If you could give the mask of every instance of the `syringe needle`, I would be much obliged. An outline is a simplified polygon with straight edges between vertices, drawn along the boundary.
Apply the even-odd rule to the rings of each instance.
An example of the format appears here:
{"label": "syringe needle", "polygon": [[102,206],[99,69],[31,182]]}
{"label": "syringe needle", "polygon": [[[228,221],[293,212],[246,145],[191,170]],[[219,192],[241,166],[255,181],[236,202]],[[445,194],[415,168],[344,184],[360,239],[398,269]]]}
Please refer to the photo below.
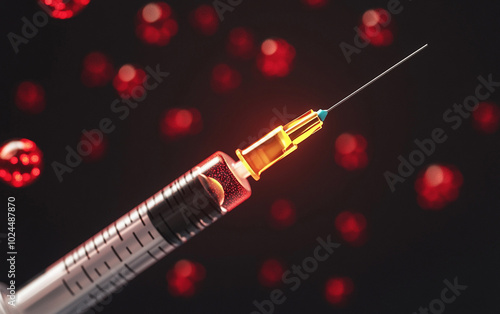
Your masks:
{"label": "syringe needle", "polygon": [[415,55],[428,46],[428,44],[426,44],[421,47],[409,55],[392,66],[371,80],[338,102],[332,106],[328,109],[325,111],[329,112],[333,109],[339,105],[343,103],[361,91],[371,84],[403,63]]}

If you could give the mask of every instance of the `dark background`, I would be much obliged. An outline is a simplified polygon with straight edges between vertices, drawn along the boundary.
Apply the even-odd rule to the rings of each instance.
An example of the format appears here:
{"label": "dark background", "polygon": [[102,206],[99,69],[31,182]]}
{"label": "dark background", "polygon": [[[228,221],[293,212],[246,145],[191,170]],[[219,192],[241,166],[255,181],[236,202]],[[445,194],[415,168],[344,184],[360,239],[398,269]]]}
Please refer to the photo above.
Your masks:
{"label": "dark background", "polygon": [[[2,87],[0,141],[24,136],[37,143],[44,153],[45,168],[40,179],[31,186],[17,190],[2,183],[2,199],[9,195],[17,197],[18,283],[25,282],[98,231],[218,149],[232,154],[240,143],[267,126],[275,108],[287,107],[289,112],[298,115],[311,108],[327,107],[425,43],[429,48],[330,114],[322,131],[300,146],[299,150],[265,173],[260,182],[252,182],[253,197],[138,277],[106,307],[104,313],[248,313],[254,310],[252,301],[267,299],[271,289],[261,287],[256,276],[261,261],[273,256],[291,265],[300,263],[315,249],[317,237],[330,235],[343,245],[294,293],[287,292],[287,301],[276,309],[275,313],[412,313],[440,296],[444,278],[468,286],[467,290],[445,309],[446,313],[498,313],[499,273],[500,146],[498,133],[486,136],[473,131],[470,118],[455,132],[441,119],[444,111],[474,92],[478,75],[500,77],[498,57],[499,1],[402,1],[405,10],[394,17],[397,35],[393,44],[384,48],[366,47],[347,64],[338,45],[343,41],[353,44],[354,30],[364,10],[386,6],[388,1],[334,1],[320,10],[309,10],[298,0],[247,0],[226,15],[215,36],[200,36],[190,27],[187,16],[197,5],[211,1],[168,1],[175,12],[181,28],[170,44],[163,47],[147,46],[134,35],[134,15],[147,1],[92,0],[89,6],[72,20],[52,20],[15,55],[5,34],[20,31],[23,15],[29,18],[40,9],[33,1],[2,2]],[[82,57],[95,49],[110,55],[116,68],[125,63],[159,66],[172,74],[124,121],[117,123],[117,129],[110,135],[107,155],[97,163],[83,163],[59,183],[49,163],[65,159],[65,145],[76,146],[84,129],[96,128],[100,119],[110,115],[110,103],[118,97],[111,84],[104,88],[88,89],[80,81]],[[407,156],[415,147],[412,140],[427,138],[435,127],[446,128],[449,138],[418,170],[433,162],[453,164],[463,173],[464,183],[459,198],[441,211],[425,211],[417,205],[414,184],[416,173],[391,192],[383,176],[384,171],[397,172],[398,155]],[[294,70],[286,78],[269,80],[258,74],[254,62],[232,61],[224,51],[228,31],[237,26],[249,27],[255,32],[258,42],[273,36],[285,38],[297,51]],[[197,295],[188,299],[172,297],[167,290],[166,273],[177,260],[185,258],[203,263],[208,273]],[[163,141],[158,128],[160,114],[170,107],[195,107],[202,113],[203,129],[199,134],[170,142]],[[334,139],[343,132],[359,133],[367,137],[369,164],[364,170],[349,172],[335,164],[333,156]],[[367,217],[369,237],[365,245],[356,248],[344,243],[334,230],[334,218],[342,210],[360,211]],[[40,115],[27,115],[15,107],[14,91],[20,80],[36,80],[45,87],[48,108]],[[241,72],[244,80],[237,90],[222,96],[210,90],[210,72],[215,63],[226,61]],[[344,309],[332,306],[323,297],[325,281],[334,276],[350,276],[356,286],[351,301]],[[297,208],[297,223],[283,231],[268,226],[269,208],[277,198],[288,198]],[[500,91],[493,94],[489,100],[500,104]]]}

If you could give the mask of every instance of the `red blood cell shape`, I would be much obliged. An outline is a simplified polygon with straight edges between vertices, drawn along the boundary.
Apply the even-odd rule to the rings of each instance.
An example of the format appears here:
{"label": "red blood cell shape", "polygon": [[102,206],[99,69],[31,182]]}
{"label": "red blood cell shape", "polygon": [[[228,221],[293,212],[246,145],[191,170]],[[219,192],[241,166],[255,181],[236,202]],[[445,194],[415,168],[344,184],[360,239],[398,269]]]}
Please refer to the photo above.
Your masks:
{"label": "red blood cell shape", "polygon": [[163,135],[168,139],[176,139],[187,135],[191,135],[196,134],[200,132],[202,128],[202,120],[200,112],[196,108],[183,109],[177,108],[173,108],[168,110],[164,112],[160,121],[160,129]]}
{"label": "red blood cell shape", "polygon": [[241,77],[240,73],[228,65],[226,64],[219,64],[214,67],[212,71],[211,84],[213,91],[217,93],[226,93],[237,88],[241,83]]}
{"label": "red blood cell shape", "polygon": [[190,22],[193,28],[200,33],[204,35],[210,36],[215,34],[219,26],[219,18],[213,6],[205,4],[198,7],[191,13],[190,18]]}
{"label": "red blood cell shape", "polygon": [[360,28],[362,38],[367,41],[374,46],[387,46],[393,43],[394,38],[392,20],[390,13],[384,9],[379,8],[366,11],[363,15]]}
{"label": "red blood cell shape", "polygon": [[335,226],[338,231],[343,239],[353,245],[358,246],[364,244],[366,240],[366,229],[367,223],[366,219],[364,215],[360,213],[353,213],[348,211],[344,211],[337,216],[335,220]]}
{"label": "red blood cell shape", "polygon": [[26,139],[15,139],[7,142],[0,147],[0,179],[4,182],[13,187],[18,188],[27,186],[33,183],[40,175],[43,167],[42,156],[42,152],[33,141]]}
{"label": "red blood cell shape", "polygon": [[279,199],[272,204],[270,212],[272,225],[277,228],[284,228],[289,227],[295,223],[296,219],[296,211],[293,205],[290,201],[283,199]]}
{"label": "red blood cell shape", "polygon": [[499,106],[493,103],[487,102],[481,102],[478,106],[473,112],[473,125],[476,130],[481,133],[487,134],[491,134],[496,132],[499,128],[500,124],[500,110]]}
{"label": "red blood cell shape", "polygon": [[366,167],[368,163],[368,158],[366,152],[367,142],[365,138],[361,135],[355,135],[348,133],[343,133],[336,139],[335,144],[335,160],[337,164],[344,168],[348,170],[354,170]]}
{"label": "red blood cell shape", "polygon": [[177,262],[172,269],[167,272],[167,277],[168,289],[170,293],[174,296],[180,297],[184,297],[188,298],[193,296],[196,292],[205,277],[206,273],[204,266],[198,263],[183,259]]}
{"label": "red blood cell shape", "polygon": [[350,295],[351,295],[354,289],[354,285],[351,279],[347,277],[337,277],[329,279],[326,283],[325,288],[325,296],[326,300],[332,304],[341,306],[346,304]]}
{"label": "red blood cell shape", "polygon": [[37,114],[43,111],[45,107],[45,92],[43,88],[40,84],[33,82],[29,81],[25,81],[20,83],[17,87],[15,94],[15,102],[17,107],[21,110],[27,113],[33,114]]}
{"label": "red blood cell shape", "polygon": [[53,18],[60,19],[66,19],[71,18],[77,14],[82,10],[89,4],[90,0],[39,0],[40,6],[46,10]]}
{"label": "red blood cell shape", "polygon": [[138,68],[130,64],[125,64],[120,68],[118,72],[115,76],[113,80],[113,85],[116,90],[122,98],[130,98],[128,97],[141,98],[145,91],[143,85],[145,81],[146,77],[144,70]]}
{"label": "red blood cell shape", "polygon": [[265,40],[261,45],[261,50],[257,58],[257,66],[261,73],[268,77],[283,77],[288,75],[291,71],[294,58],[296,54],[295,49],[293,46],[283,39],[274,38]]}
{"label": "red blood cell shape", "polygon": [[148,44],[160,46],[166,45],[170,42],[172,37],[176,35],[178,31],[178,22],[174,19],[172,10],[170,6],[163,2],[151,2],[138,11],[136,19],[136,34],[142,41]]}
{"label": "red blood cell shape", "polygon": [[269,259],[264,261],[261,266],[259,270],[258,277],[259,282],[264,286],[269,287],[274,287],[280,284],[284,271],[284,267],[282,263],[276,259]]}
{"label": "red blood cell shape", "polygon": [[91,52],[84,57],[83,63],[83,67],[81,77],[82,83],[88,87],[94,87],[103,86],[107,84],[112,78],[114,74],[114,69],[108,57],[104,54],[100,52]]}
{"label": "red blood cell shape", "polygon": [[238,27],[231,30],[229,34],[227,42],[226,47],[227,52],[232,56],[240,59],[247,60],[253,58],[256,53],[255,40],[254,35],[252,31],[246,28],[242,27]]}
{"label": "red blood cell shape", "polygon": [[415,182],[415,189],[417,193],[417,199],[420,206],[425,209],[438,210],[443,208],[458,198],[461,187],[463,183],[463,177],[460,171],[456,168],[452,166],[447,166],[434,164],[422,171]]}

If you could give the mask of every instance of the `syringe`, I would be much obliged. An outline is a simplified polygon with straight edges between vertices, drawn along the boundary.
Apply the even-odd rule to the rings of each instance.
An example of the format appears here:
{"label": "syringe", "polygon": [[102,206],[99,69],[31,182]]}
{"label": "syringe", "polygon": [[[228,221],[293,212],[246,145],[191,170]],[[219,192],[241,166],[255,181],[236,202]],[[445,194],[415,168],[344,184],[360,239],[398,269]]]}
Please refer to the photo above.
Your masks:
{"label": "syringe", "polygon": [[12,314],[67,313],[84,313],[90,308],[99,303],[157,261],[250,197],[251,191],[247,177],[251,176],[258,181],[262,172],[295,150],[301,142],[322,128],[323,123],[329,111],[427,46],[425,45],[362,87],[327,110],[309,111],[283,126],[279,126],[245,149],[236,151],[239,161],[234,161],[230,156],[220,151],[215,153],[85,242],[56,262],[20,290],[13,300],[5,288],[2,292],[3,296],[0,300],[0,313]]}

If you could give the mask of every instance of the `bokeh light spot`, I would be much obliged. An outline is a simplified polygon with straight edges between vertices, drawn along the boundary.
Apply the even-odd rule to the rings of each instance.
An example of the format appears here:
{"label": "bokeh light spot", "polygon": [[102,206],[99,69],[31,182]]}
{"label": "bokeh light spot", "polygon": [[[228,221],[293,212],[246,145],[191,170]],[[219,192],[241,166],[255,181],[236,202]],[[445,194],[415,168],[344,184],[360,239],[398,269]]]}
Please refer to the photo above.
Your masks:
{"label": "bokeh light spot", "polygon": [[15,102],[18,108],[23,111],[27,113],[33,114],[37,114],[43,111],[45,107],[45,92],[43,88],[40,84],[33,82],[29,81],[25,81],[20,83],[17,87],[15,95]]}
{"label": "bokeh light spot", "polygon": [[351,279],[347,277],[336,277],[328,280],[325,285],[325,296],[326,300],[332,304],[341,306],[346,304],[348,300],[354,289],[354,285]]}
{"label": "bokeh light spot", "polygon": [[204,35],[214,35],[218,29],[219,23],[219,18],[213,6],[205,4],[198,7],[191,13],[190,17],[190,21],[193,28],[200,33]]}
{"label": "bokeh light spot", "polygon": [[160,129],[163,135],[168,139],[174,139],[182,137],[187,135],[191,135],[196,134],[200,132],[202,128],[202,121],[200,112],[196,109],[192,108],[188,109],[184,109],[174,108],[175,109],[170,109],[164,112],[160,121]]}
{"label": "bokeh light spot", "polygon": [[[141,97],[145,91],[143,85],[146,79],[146,75],[144,71],[130,64],[126,64],[121,67],[118,72],[115,76],[113,80],[113,85],[121,97],[126,98],[133,96],[137,97]],[[136,92],[133,94],[134,90]]]}
{"label": "bokeh light spot", "polygon": [[361,32],[361,35],[365,41],[368,41],[371,45],[376,46],[386,46],[391,45],[394,39],[393,24],[390,14],[386,9],[377,8],[366,11],[363,15],[361,20],[361,24],[359,28]]}
{"label": "bokeh light spot", "polygon": [[343,239],[348,242],[352,245],[356,246],[360,246],[366,242],[366,229],[367,223],[366,219],[364,215],[360,213],[355,213],[347,211],[343,211],[337,216],[335,220],[335,226],[338,231]]}
{"label": "bokeh light spot", "polygon": [[83,63],[83,67],[81,77],[83,84],[89,87],[94,87],[103,86],[107,84],[112,78],[114,74],[114,69],[108,57],[100,52],[92,52],[85,56]]}
{"label": "bokeh light spot", "polygon": [[270,214],[271,218],[271,223],[274,227],[279,228],[285,228],[290,226],[294,224],[296,220],[296,211],[293,205],[289,200],[283,199],[279,199],[274,202],[271,206]]}
{"label": "bokeh light spot", "polygon": [[152,45],[163,46],[168,44],[173,36],[177,35],[178,29],[178,22],[173,18],[171,6],[164,2],[153,2],[146,5],[138,11],[136,19],[136,35],[144,42]]}
{"label": "bokeh light spot", "polygon": [[491,134],[496,132],[499,128],[500,124],[500,107],[494,103],[486,102],[481,102],[478,106],[473,112],[473,125],[476,130],[481,133],[487,134]]}
{"label": "bokeh light spot", "polygon": [[212,72],[211,81],[211,85],[214,92],[219,93],[225,93],[235,89],[241,84],[241,77],[240,73],[228,65],[226,64],[218,64],[213,68]]}
{"label": "bokeh light spot", "polygon": [[39,0],[40,5],[45,8],[48,13],[54,18],[59,19],[67,19],[72,17],[79,13],[82,10],[89,4],[90,0]]}
{"label": "bokeh light spot", "polygon": [[337,164],[344,168],[348,170],[352,170],[364,168],[368,163],[368,157],[366,153],[367,143],[366,139],[362,135],[356,134],[344,133],[337,137],[335,144],[335,160]]}
{"label": "bokeh light spot", "polygon": [[283,39],[275,38],[265,40],[261,45],[261,51],[257,58],[257,66],[261,73],[268,77],[284,77],[290,73],[295,55],[295,48]]}
{"label": "bokeh light spot", "polygon": [[459,170],[452,166],[437,165],[437,164],[428,167],[419,173],[418,177],[415,182],[415,189],[417,193],[417,199],[420,206],[425,209],[431,209],[435,210],[442,209],[450,203],[458,198],[460,189],[463,183],[463,177]]}
{"label": "bokeh light spot", "polygon": [[284,267],[282,263],[276,259],[269,259],[264,261],[261,266],[259,271],[258,278],[259,282],[264,286],[269,287],[274,287],[280,284],[284,271]]}
{"label": "bokeh light spot", "polygon": [[239,27],[231,30],[228,39],[226,47],[227,52],[234,57],[246,60],[250,59],[256,54],[255,40],[253,32],[246,28]]}
{"label": "bokeh light spot", "polygon": [[323,7],[328,4],[329,0],[302,0],[302,3],[306,5],[308,7],[315,9]]}
{"label": "bokeh light spot", "polygon": [[174,296],[180,297],[184,297],[188,298],[194,295],[205,277],[206,273],[204,266],[198,263],[184,259],[178,261],[167,273],[168,291]]}
{"label": "bokeh light spot", "polygon": [[27,186],[33,183],[40,174],[42,166],[42,152],[35,144],[35,143],[27,139],[15,139],[7,142],[0,147],[0,179],[11,186],[17,188]]}

